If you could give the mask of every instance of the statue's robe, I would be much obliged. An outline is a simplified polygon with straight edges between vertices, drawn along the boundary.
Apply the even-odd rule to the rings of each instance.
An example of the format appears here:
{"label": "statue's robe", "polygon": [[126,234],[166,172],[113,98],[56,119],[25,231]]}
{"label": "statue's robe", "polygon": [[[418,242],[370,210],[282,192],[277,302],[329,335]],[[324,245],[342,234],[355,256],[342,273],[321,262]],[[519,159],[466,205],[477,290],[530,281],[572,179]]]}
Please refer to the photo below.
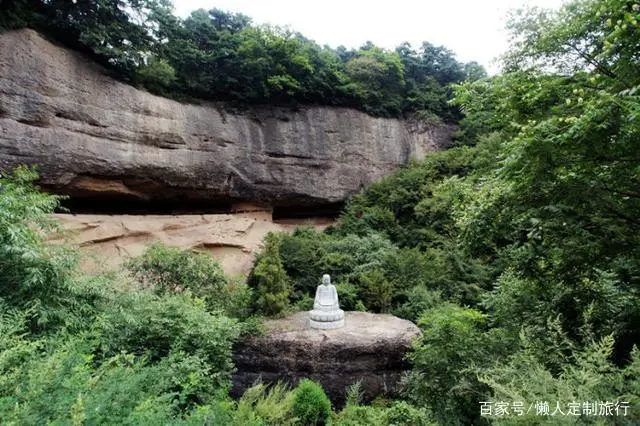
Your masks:
{"label": "statue's robe", "polygon": [[335,311],[339,309],[339,303],[338,298],[337,291],[334,285],[328,284],[330,285],[322,285],[318,286],[314,303],[314,309],[325,311]]}

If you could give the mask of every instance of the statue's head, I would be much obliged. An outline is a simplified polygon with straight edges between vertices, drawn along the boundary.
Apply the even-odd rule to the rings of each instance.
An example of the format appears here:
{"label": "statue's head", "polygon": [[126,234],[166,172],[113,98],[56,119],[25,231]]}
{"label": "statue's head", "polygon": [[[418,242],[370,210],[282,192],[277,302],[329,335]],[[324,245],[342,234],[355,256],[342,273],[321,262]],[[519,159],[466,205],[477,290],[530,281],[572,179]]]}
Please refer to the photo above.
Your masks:
{"label": "statue's head", "polygon": [[323,285],[330,285],[331,283],[330,275],[328,274],[324,274],[322,278],[322,281]]}

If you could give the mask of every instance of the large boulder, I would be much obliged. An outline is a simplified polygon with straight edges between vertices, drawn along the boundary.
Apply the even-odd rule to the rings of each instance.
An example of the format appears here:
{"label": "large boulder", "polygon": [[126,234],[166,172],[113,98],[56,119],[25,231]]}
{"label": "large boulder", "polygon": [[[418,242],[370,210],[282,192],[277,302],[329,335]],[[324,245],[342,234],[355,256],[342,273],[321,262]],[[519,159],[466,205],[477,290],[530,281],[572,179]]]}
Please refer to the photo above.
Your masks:
{"label": "large boulder", "polygon": [[309,378],[320,383],[334,403],[340,405],[344,402],[348,386],[358,381],[362,382],[365,400],[370,400],[380,394],[393,395],[398,389],[399,380],[408,367],[405,357],[412,340],[420,335],[420,330],[412,322],[388,315],[359,312],[346,312],[345,327],[328,330],[318,330],[309,328],[307,312],[300,312],[282,319],[269,320],[265,322],[266,332],[263,336],[253,336],[239,343],[234,350],[234,358],[237,370],[233,378],[232,394],[239,395],[259,379],[268,384],[281,380],[295,386],[301,378]]}
{"label": "large boulder", "polygon": [[115,200],[137,203],[165,201],[170,207],[189,202],[205,202],[211,206],[247,200],[264,202],[271,206],[315,206],[341,202],[374,180],[380,179],[413,157],[419,158],[447,144],[452,128],[394,119],[376,118],[351,109],[326,107],[304,107],[297,110],[260,106],[243,112],[230,112],[213,103],[187,104],[156,96],[110,78],[103,69],[81,54],[49,42],[31,29],[0,33],[0,169],[24,163],[39,163],[43,186],[47,189],[91,202]]}

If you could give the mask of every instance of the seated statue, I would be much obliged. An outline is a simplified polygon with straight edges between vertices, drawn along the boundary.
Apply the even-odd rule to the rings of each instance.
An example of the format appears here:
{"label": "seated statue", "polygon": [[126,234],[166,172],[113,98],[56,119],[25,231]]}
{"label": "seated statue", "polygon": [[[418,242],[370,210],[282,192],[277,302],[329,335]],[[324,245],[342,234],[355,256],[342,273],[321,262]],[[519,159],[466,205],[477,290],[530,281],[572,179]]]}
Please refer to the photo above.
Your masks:
{"label": "seated statue", "polygon": [[344,313],[339,307],[338,295],[335,286],[331,284],[329,274],[324,274],[322,280],[322,284],[317,287],[313,310],[309,312],[310,320],[310,326],[313,328],[325,329],[338,328],[344,325]]}

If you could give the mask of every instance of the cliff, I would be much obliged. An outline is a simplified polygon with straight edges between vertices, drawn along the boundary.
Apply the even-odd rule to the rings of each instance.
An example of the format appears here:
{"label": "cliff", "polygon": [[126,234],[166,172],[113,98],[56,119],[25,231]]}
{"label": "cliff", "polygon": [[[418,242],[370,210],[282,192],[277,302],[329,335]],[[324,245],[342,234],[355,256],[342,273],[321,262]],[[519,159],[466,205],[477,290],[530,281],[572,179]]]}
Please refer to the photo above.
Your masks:
{"label": "cliff", "polygon": [[419,158],[449,142],[451,128],[444,126],[427,126],[394,119],[375,118],[354,110],[328,107],[305,107],[295,111],[280,108],[262,107],[241,113],[228,113],[211,103],[187,104],[156,96],[115,80],[83,55],[51,43],[32,30],[21,30],[0,34],[0,169],[27,163],[40,164],[41,183],[45,189],[91,202],[115,200],[119,202],[165,202],[172,206],[195,201],[211,206],[250,200],[272,206],[318,206],[341,202],[367,184],[386,175],[413,157]]}
{"label": "cliff", "polygon": [[311,226],[318,230],[323,230],[331,221],[326,219],[304,219],[272,222],[270,211],[248,211],[232,214],[174,215],[140,215],[56,214],[55,217],[66,232],[60,238],[62,242],[68,242],[81,249],[84,254],[81,265],[86,272],[96,272],[110,270],[117,270],[126,259],[141,255],[150,244],[161,243],[169,247],[175,247],[209,254],[219,262],[226,274],[236,276],[248,274],[253,266],[255,255],[260,251],[263,238],[269,232],[291,232],[298,226]]}

